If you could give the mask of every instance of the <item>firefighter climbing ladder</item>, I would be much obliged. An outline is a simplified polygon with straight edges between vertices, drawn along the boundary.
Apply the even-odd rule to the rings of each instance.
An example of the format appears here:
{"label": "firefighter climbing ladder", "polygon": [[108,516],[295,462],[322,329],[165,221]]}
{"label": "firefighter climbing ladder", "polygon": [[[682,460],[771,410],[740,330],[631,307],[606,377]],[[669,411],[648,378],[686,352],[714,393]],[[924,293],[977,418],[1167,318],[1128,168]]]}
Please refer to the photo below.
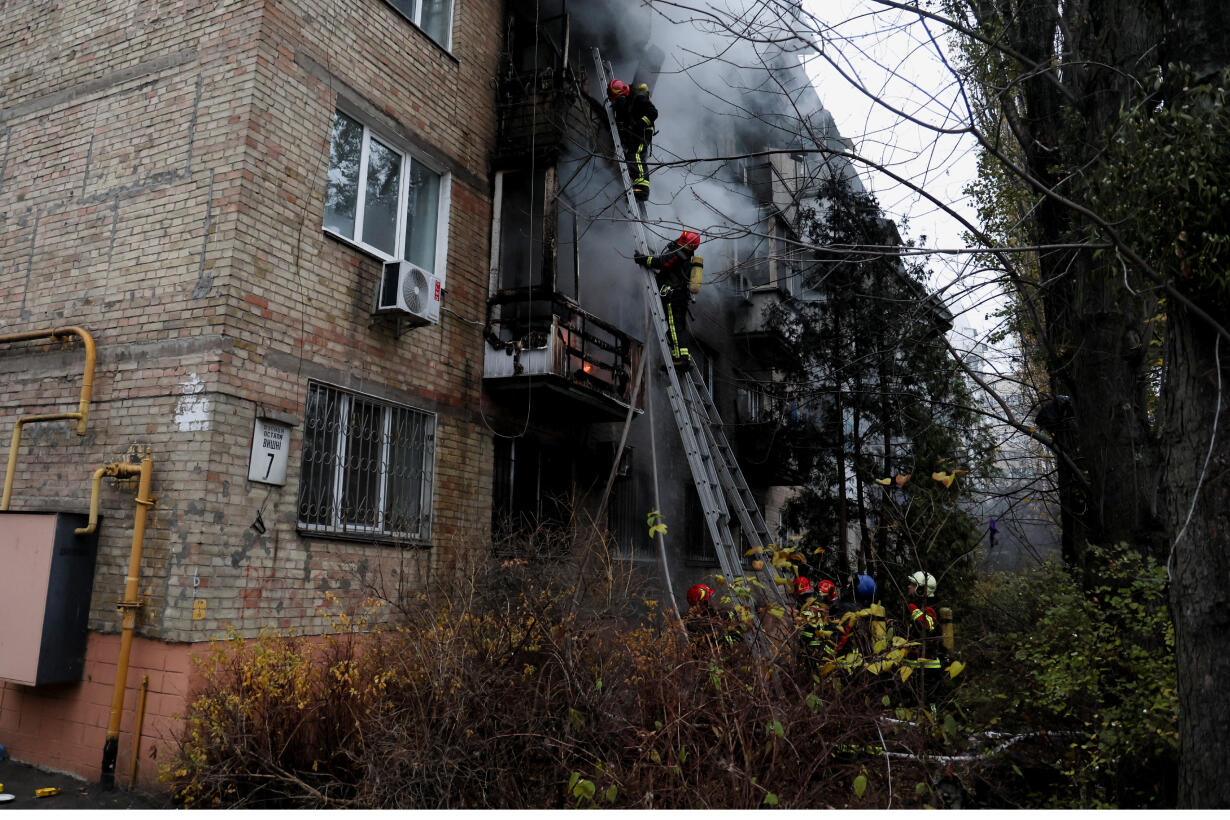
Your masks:
{"label": "firefighter climbing ladder", "polygon": [[[732,507],[735,512],[748,549],[763,547],[770,542],[770,536],[759,508],[754,500],[723,429],[723,423],[694,362],[681,372],[667,365],[668,396],[707,525],[723,574],[730,580],[744,576],[741,553],[730,528]],[[620,171],[633,234],[639,253],[649,255],[643,220],[645,216],[640,203],[635,199],[613,108],[604,90],[602,95],[612,135],[616,164]],[[663,363],[672,361],[668,341],[667,324],[652,271],[646,271],[646,295]],[[770,599],[785,600],[782,591],[773,580],[774,571],[770,562],[759,574]],[[600,88],[605,90],[610,78],[609,67],[595,47],[593,55]]]}

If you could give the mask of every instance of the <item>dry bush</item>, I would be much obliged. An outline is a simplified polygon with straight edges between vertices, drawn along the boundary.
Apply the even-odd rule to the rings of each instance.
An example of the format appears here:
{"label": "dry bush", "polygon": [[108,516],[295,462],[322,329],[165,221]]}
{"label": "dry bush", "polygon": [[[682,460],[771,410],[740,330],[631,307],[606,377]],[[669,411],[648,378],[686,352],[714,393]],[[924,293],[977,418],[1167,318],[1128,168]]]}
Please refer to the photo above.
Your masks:
{"label": "dry bush", "polygon": [[337,633],[316,644],[268,635],[250,643],[234,640],[214,648],[176,760],[166,770],[180,798],[194,805],[239,807],[472,808],[701,808],[921,806],[930,796],[931,777],[913,754],[927,739],[915,724],[883,722],[885,683],[866,674],[835,674],[821,680],[792,664],[793,651],[754,653],[748,643],[714,645],[685,638],[674,622],[637,594],[633,582],[610,561],[599,574],[606,581],[576,605],[572,587],[543,580],[539,569],[511,559],[491,566],[452,588],[398,603],[399,617],[373,629],[354,616],[339,618]]}

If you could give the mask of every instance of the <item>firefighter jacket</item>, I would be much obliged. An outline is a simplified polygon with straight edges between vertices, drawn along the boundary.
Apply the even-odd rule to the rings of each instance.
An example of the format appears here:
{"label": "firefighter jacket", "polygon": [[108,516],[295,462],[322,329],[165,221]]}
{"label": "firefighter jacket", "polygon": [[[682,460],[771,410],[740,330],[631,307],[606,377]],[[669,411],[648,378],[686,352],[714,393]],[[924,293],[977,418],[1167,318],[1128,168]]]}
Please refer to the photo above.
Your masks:
{"label": "firefighter jacket", "polygon": [[939,656],[940,641],[939,620],[935,610],[930,606],[920,606],[914,603],[908,603],[908,616],[911,623],[911,638],[920,645],[911,649],[909,661],[912,666],[927,669],[938,669],[942,666]]}
{"label": "firefighter jacket", "polygon": [[799,628],[801,661],[826,668],[832,661],[835,631],[830,620],[827,606],[813,596],[808,596],[801,604],[796,614],[796,622]]}
{"label": "firefighter jacket", "polygon": [[635,145],[649,142],[659,112],[645,90],[635,89],[629,94],[616,98],[612,103],[621,140],[626,151],[632,151]]}
{"label": "firefighter jacket", "polygon": [[686,295],[699,290],[702,260],[690,249],[672,241],[665,246],[658,255],[644,257],[643,265],[655,271],[657,283],[663,298],[678,294]]}

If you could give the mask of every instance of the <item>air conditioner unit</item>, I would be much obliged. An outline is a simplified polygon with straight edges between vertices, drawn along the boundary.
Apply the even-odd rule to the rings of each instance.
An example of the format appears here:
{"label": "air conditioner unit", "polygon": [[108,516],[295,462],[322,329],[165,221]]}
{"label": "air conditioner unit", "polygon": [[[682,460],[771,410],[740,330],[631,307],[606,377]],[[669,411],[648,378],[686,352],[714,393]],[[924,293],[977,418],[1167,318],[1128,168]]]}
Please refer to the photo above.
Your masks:
{"label": "air conditioner unit", "polygon": [[442,286],[439,278],[407,261],[393,261],[384,263],[380,286],[377,296],[375,312],[405,314],[420,324],[439,324]]}

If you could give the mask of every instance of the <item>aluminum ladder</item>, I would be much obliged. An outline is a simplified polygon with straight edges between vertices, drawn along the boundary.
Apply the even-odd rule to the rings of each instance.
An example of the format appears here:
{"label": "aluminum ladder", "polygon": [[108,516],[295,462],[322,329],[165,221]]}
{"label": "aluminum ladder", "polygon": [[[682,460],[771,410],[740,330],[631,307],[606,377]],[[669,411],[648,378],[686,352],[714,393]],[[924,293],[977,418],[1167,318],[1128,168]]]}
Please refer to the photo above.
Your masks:
{"label": "aluminum ladder", "polygon": [[[646,297],[667,379],[667,392],[710,536],[722,571],[728,582],[747,577],[743,567],[743,556],[731,530],[731,512],[733,508],[748,551],[759,548],[765,567],[757,573],[766,599],[783,605],[787,598],[775,578],[775,570],[763,548],[771,542],[770,534],[725,434],[723,422],[694,361],[680,372],[673,365],[668,340],[668,328],[653,271],[645,270]],[[593,57],[615,151],[615,159],[623,185],[630,225],[639,254],[650,255],[644,225],[645,213],[634,195],[613,107],[605,91],[612,72],[595,47]]]}

